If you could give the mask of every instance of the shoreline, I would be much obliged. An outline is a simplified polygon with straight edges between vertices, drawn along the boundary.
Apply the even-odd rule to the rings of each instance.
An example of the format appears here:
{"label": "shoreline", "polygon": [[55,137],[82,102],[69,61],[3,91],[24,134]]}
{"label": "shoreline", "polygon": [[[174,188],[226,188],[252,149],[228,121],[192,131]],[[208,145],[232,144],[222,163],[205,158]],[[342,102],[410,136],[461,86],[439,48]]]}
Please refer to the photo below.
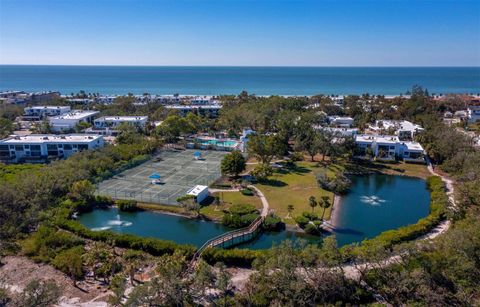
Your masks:
{"label": "shoreline", "polygon": [[333,231],[337,227],[340,209],[342,201],[341,203],[342,198],[340,195],[336,194],[334,194],[334,201],[330,215],[330,219],[325,222],[326,223],[330,226]]}

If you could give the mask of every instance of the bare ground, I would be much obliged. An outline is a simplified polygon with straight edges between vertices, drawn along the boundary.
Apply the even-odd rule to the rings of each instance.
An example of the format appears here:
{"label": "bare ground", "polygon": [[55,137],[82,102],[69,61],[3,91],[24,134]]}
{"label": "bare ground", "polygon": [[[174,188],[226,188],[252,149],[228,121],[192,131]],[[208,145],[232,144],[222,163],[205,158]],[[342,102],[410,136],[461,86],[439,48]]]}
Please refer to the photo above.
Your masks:
{"label": "bare ground", "polygon": [[94,283],[89,281],[82,281],[77,283],[78,288],[73,286],[72,281],[69,277],[48,264],[36,263],[30,259],[22,256],[8,256],[3,259],[4,264],[0,269],[0,275],[4,280],[11,292],[21,292],[30,281],[35,280],[53,280],[58,286],[62,288],[62,292],[63,296],[60,301],[60,306],[106,306],[105,300],[108,295],[108,289],[98,283]]}

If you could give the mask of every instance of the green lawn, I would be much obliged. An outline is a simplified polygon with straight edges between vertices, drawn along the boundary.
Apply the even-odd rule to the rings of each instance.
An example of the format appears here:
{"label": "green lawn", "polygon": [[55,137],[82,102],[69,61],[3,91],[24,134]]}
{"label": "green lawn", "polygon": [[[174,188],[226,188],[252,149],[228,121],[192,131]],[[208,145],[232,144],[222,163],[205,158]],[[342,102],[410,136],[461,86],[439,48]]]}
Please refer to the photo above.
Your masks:
{"label": "green lawn", "polygon": [[257,208],[261,210],[262,204],[260,198],[253,196],[246,196],[239,192],[221,192],[219,193],[215,193],[211,196],[219,196],[221,203],[217,208],[213,203],[202,207],[200,213],[212,219],[217,220],[221,220],[224,214],[222,210],[228,209],[231,205],[238,204],[252,204]]}
{"label": "green lawn", "polygon": [[377,171],[385,174],[392,175],[401,175],[421,178],[425,179],[431,175],[426,165],[424,164],[404,163],[406,162],[391,163],[371,162],[369,163],[365,162],[359,163],[361,162],[348,162],[345,166],[345,168],[351,171]]}
{"label": "green lawn", "polygon": [[[325,195],[330,197],[330,201],[333,205],[333,193],[324,190],[318,187],[316,180],[316,174],[325,168],[316,162],[296,162],[297,166],[293,168],[280,170],[275,171],[274,175],[269,178],[268,182],[260,183],[256,185],[264,194],[268,201],[271,209],[288,224],[295,224],[293,218],[305,211],[313,211],[309,204],[309,197],[314,196],[318,199]],[[288,217],[288,212],[287,207],[291,204],[295,207],[291,217]],[[338,167],[337,165],[332,165],[328,167],[328,171],[331,175]],[[331,207],[325,211],[324,219],[329,219],[331,210]],[[317,206],[314,211],[321,215],[323,209]]]}

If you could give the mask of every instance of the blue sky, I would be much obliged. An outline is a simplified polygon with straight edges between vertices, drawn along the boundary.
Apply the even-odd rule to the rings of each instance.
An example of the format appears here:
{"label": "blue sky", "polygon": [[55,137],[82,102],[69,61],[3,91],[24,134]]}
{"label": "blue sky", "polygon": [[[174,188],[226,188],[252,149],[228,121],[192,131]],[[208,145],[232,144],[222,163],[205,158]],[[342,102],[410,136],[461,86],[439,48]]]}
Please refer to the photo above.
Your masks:
{"label": "blue sky", "polygon": [[88,65],[204,65],[273,66],[480,66],[480,1],[444,0],[427,1],[417,0],[387,0],[371,1],[353,0],[299,1],[275,0],[105,0],[0,0],[0,64],[65,64]]}

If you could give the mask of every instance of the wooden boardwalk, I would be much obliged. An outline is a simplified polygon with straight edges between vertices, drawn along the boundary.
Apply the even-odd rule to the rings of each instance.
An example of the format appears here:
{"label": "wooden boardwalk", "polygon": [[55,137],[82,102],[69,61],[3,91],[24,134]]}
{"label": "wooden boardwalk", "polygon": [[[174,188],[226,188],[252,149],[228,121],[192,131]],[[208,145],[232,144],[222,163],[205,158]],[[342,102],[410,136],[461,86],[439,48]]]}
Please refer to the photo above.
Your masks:
{"label": "wooden boardwalk", "polygon": [[248,186],[254,190],[255,190],[262,202],[263,207],[260,216],[258,217],[247,227],[231,231],[210,239],[203,244],[196,252],[193,257],[190,265],[190,269],[193,270],[202,254],[206,249],[210,248],[219,247],[226,248],[230,247],[247,242],[254,239],[260,232],[263,222],[268,214],[269,210],[269,206],[268,202],[263,194],[259,189],[254,186]]}

